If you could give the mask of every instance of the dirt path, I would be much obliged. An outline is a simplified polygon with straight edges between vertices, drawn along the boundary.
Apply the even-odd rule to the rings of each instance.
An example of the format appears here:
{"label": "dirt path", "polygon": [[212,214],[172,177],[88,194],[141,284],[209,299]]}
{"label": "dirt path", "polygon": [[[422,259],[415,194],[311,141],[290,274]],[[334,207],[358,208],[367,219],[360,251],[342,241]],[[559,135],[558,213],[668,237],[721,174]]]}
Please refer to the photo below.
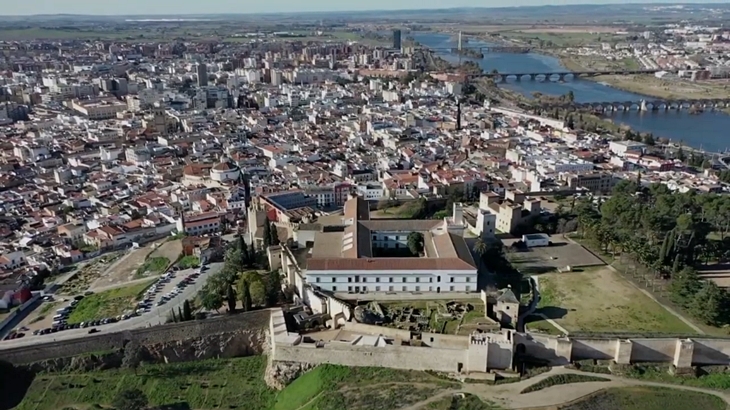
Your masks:
{"label": "dirt path", "polygon": [[[730,406],[730,394],[721,391],[680,385],[629,379],[612,375],[590,373],[559,367],[548,372],[520,382],[494,386],[478,384],[465,384],[462,388],[444,391],[423,401],[402,409],[403,410],[419,410],[440,399],[459,393],[473,394],[483,400],[492,402],[504,408],[517,409],[557,406],[576,401],[598,391],[616,387],[641,386],[663,387],[696,392],[713,395],[722,399]],[[534,392],[523,394],[519,394],[523,389],[544,379],[558,374],[579,374],[605,378],[611,380],[607,382],[586,382],[555,386]]]}

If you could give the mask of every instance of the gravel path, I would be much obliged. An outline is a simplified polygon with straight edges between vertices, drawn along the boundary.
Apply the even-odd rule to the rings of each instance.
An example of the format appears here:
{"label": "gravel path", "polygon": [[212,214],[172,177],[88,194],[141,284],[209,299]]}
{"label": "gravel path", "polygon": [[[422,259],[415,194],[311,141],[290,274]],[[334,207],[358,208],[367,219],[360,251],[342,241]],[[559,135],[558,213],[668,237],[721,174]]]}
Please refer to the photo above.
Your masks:
{"label": "gravel path", "polygon": [[[730,405],[730,395],[725,392],[702,388],[671,384],[629,379],[613,375],[589,373],[561,367],[557,367],[548,372],[520,382],[494,386],[479,384],[466,384],[460,389],[448,390],[433,396],[426,400],[401,410],[419,410],[424,409],[431,403],[458,393],[468,393],[477,396],[482,400],[492,402],[504,408],[515,409],[524,409],[538,407],[547,407],[561,405],[578,400],[597,391],[615,387],[644,386],[663,387],[709,394],[719,397]],[[611,380],[610,382],[586,382],[555,386],[527,394],[519,394],[523,389],[548,377],[561,374],[571,374],[571,373],[605,378]]]}

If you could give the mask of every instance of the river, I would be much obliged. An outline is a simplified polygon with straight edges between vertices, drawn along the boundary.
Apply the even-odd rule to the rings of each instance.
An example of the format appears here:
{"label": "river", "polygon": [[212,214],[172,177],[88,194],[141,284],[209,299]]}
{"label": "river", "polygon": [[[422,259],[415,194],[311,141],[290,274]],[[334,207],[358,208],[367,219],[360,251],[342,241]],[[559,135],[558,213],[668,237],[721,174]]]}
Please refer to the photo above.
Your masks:
{"label": "river", "polygon": [[[730,116],[720,111],[708,111],[698,115],[690,115],[687,110],[661,112],[639,112],[635,111],[610,113],[606,116],[617,123],[623,123],[641,132],[652,132],[655,136],[668,138],[676,142],[681,141],[690,146],[714,152],[724,151],[730,147]],[[573,90],[575,101],[580,102],[634,101],[651,98],[634,93],[616,89],[600,83],[588,80],[568,80],[561,83],[550,81],[531,81],[526,78],[520,82],[510,81],[499,85],[531,97],[534,92],[555,95],[561,95]],[[553,72],[567,70],[556,57],[539,54],[486,53],[484,59],[476,60],[462,57],[462,61],[469,60],[476,61],[486,73],[496,69],[501,73],[520,72]],[[457,45],[450,34],[434,33],[411,33],[412,37],[424,46],[434,48],[451,48]],[[459,56],[444,51],[437,54],[449,62],[459,62]],[[468,46],[489,46],[489,43],[470,39]]]}

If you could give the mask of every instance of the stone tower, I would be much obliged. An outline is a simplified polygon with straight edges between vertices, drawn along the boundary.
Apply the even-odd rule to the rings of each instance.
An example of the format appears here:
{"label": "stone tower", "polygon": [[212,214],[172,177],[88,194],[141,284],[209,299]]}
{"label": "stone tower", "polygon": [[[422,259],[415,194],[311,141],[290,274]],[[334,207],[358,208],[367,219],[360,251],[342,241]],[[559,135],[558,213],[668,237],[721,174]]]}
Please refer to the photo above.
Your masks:
{"label": "stone tower", "polygon": [[501,291],[501,295],[498,297],[495,309],[495,313],[502,327],[516,328],[518,321],[520,303],[509,286],[508,288]]}

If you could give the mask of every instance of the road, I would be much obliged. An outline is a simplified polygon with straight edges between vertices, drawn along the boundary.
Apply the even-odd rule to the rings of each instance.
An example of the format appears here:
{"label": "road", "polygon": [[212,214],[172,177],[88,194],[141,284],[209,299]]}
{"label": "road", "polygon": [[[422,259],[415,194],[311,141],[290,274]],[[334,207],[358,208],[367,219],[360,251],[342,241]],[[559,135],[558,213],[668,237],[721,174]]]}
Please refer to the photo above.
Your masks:
{"label": "road", "polygon": [[[168,303],[159,307],[155,306],[147,313],[124,321],[95,327],[102,332],[109,333],[164,324],[168,315],[173,308],[176,312],[181,307],[186,299],[193,299],[197,293],[202,287],[210,276],[220,271],[224,263],[212,263],[208,265],[209,269],[202,273],[196,280],[194,284],[187,287]],[[0,341],[0,350],[54,341],[68,340],[87,337],[89,329],[73,329],[45,335],[29,336],[19,339]],[[175,278],[169,283],[156,295],[155,300],[159,300],[161,296],[168,292],[193,270],[185,270],[177,273]]]}

